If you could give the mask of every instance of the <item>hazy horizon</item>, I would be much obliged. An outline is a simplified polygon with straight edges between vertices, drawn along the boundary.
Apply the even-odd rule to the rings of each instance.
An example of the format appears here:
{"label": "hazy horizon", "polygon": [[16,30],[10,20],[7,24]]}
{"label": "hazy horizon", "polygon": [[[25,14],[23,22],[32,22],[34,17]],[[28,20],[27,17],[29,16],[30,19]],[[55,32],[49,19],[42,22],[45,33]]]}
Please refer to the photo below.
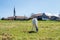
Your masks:
{"label": "hazy horizon", "polygon": [[60,6],[59,3],[60,5],[60,0],[0,0],[0,19],[2,17],[6,17],[13,16],[13,12],[14,8],[15,5],[16,15],[17,16],[24,16],[24,15],[28,17],[33,13],[35,14],[38,13],[45,13],[51,15],[58,15],[60,10]]}

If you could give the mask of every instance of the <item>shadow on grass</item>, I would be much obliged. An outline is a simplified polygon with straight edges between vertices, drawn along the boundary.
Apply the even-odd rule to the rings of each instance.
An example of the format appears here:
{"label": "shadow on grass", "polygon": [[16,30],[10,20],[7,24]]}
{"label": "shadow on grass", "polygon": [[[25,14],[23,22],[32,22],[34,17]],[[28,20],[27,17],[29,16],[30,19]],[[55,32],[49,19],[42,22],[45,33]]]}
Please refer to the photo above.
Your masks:
{"label": "shadow on grass", "polygon": [[38,32],[32,31],[28,31],[28,33],[36,33]]}
{"label": "shadow on grass", "polygon": [[38,33],[35,31],[22,31],[25,33]]}

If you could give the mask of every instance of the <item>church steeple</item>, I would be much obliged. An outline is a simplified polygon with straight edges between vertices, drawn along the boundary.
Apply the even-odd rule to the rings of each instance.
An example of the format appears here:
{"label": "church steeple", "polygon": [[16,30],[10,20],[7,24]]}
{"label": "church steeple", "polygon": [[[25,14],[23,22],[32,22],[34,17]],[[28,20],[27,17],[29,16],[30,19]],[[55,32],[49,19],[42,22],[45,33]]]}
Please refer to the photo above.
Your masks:
{"label": "church steeple", "polygon": [[14,10],[13,13],[14,11],[13,17],[14,15],[14,21],[16,18],[16,13],[15,8],[14,6]]}
{"label": "church steeple", "polygon": [[15,8],[14,6],[14,17],[16,13]]}

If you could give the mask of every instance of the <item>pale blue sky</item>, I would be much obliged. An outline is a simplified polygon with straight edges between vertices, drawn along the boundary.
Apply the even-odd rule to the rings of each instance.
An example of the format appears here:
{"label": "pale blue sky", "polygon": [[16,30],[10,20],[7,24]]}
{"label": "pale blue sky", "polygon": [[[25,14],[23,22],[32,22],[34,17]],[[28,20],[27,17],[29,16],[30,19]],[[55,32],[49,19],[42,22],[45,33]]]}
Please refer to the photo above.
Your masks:
{"label": "pale blue sky", "polygon": [[16,15],[19,16],[25,16],[23,15],[29,16],[33,13],[37,13],[42,12],[43,13],[44,12],[54,14],[58,14],[60,10],[60,0],[0,0],[0,18],[3,17],[13,16],[13,10],[15,5],[16,13]]}

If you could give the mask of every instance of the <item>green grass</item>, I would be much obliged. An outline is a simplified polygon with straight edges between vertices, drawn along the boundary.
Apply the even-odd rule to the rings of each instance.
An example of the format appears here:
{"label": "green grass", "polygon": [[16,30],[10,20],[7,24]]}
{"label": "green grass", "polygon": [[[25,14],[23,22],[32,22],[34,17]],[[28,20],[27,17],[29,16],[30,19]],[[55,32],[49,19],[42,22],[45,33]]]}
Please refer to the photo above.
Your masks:
{"label": "green grass", "polygon": [[[31,20],[29,21],[20,21],[6,20],[0,20],[0,40],[2,40],[2,38],[12,35],[11,37],[13,38],[10,40],[60,40],[60,22],[56,21],[38,21],[38,25],[39,31],[36,33],[29,33],[28,34],[29,30],[30,32],[33,26],[32,25],[32,21]],[[4,36],[3,33],[7,35],[8,36]]]}

